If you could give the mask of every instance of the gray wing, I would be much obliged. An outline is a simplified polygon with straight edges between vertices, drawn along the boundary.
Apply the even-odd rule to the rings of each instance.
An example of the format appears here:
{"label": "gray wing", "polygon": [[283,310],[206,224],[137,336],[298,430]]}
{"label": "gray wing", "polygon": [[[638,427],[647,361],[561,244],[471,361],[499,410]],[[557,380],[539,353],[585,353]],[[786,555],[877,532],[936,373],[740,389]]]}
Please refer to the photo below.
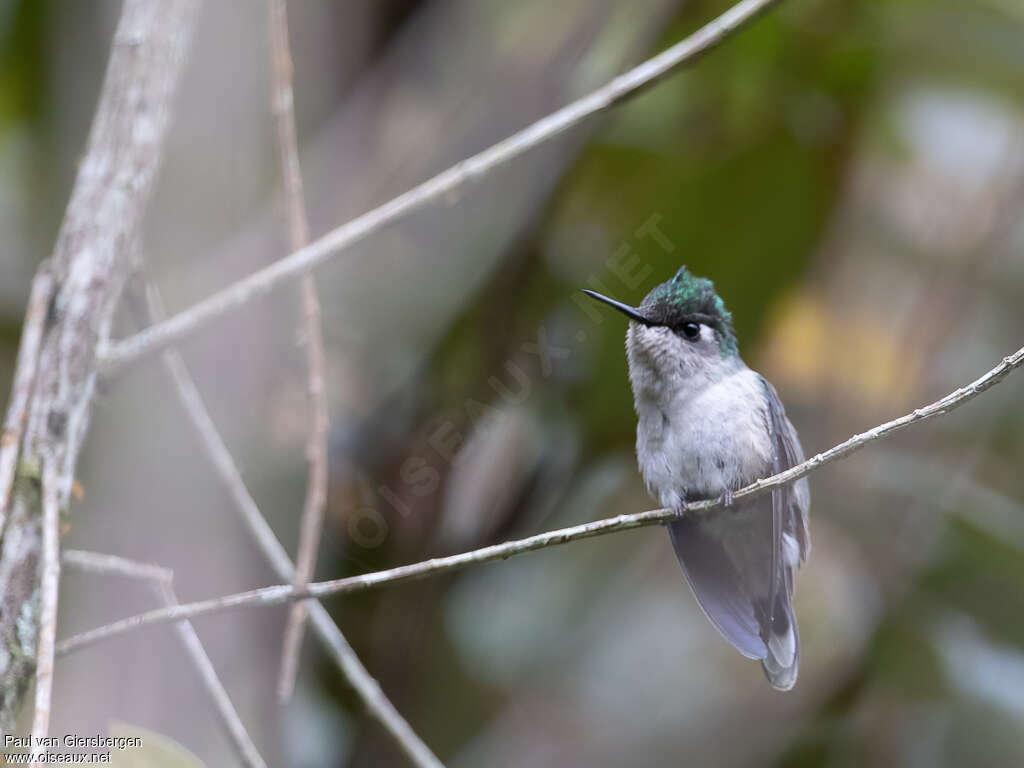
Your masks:
{"label": "gray wing", "polygon": [[[810,552],[809,517],[810,497],[806,478],[772,491],[773,509],[778,509],[783,533],[792,537],[796,544],[796,556],[790,564],[798,568],[803,564]],[[773,448],[773,475],[804,462],[804,454],[796,432],[786,415],[785,410],[773,385],[762,377],[766,398],[770,431]],[[786,552],[780,552],[784,557]]]}
{"label": "gray wing", "polygon": [[[803,479],[790,487],[777,489],[770,495],[735,504],[732,508],[705,516],[685,517],[669,525],[670,536],[681,565],[702,609],[719,632],[743,655],[760,660],[772,687],[787,690],[795,684],[799,662],[799,635],[792,607],[793,569],[802,562],[810,548],[806,515],[810,499]],[[766,426],[772,439],[772,474],[803,461],[799,442],[773,387],[764,380]]]}
{"label": "gray wing", "polygon": [[[762,662],[766,675],[774,687],[788,689],[795,683],[800,658],[799,636],[795,614],[792,607],[793,583],[793,570],[803,564],[810,550],[808,514],[809,510],[809,492],[806,479],[771,490],[772,524],[772,577],[769,604],[772,608],[761,631],[769,651]],[[767,406],[769,431],[772,439],[773,475],[804,461],[803,453],[795,430],[787,417],[783,406],[773,385],[762,377]]]}

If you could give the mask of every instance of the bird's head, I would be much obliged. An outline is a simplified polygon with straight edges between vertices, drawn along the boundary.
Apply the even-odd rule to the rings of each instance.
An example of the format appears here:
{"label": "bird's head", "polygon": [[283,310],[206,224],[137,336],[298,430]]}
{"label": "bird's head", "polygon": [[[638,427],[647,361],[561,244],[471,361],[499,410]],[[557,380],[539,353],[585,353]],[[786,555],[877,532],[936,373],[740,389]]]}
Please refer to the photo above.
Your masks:
{"label": "bird's head", "polygon": [[739,360],[737,344],[730,313],[717,293],[711,280],[694,276],[683,265],[671,279],[653,288],[636,308],[592,291],[583,291],[593,298],[615,308],[630,318],[627,340],[627,350],[632,376],[638,374],[663,379],[700,376],[713,380]]}

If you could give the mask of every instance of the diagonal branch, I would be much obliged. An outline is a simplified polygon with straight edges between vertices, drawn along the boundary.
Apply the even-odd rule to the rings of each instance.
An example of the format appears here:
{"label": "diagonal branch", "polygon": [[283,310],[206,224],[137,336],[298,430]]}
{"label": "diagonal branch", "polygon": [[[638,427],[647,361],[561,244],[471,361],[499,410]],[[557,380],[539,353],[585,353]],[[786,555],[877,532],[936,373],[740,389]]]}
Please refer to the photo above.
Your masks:
{"label": "diagonal branch", "polygon": [[[163,352],[163,362],[186,415],[216,473],[226,488],[243,522],[279,578],[292,583],[295,579],[295,567],[251,496],[238,468],[211,417],[180,353],[173,349]],[[427,768],[438,768],[442,765],[385,695],[377,682],[366,669],[325,608],[319,602],[312,602],[309,607],[312,625],[346,679],[370,714],[391,736],[414,765]],[[155,286],[149,283],[144,311],[153,319],[162,315],[162,303]]]}
{"label": "diagonal branch", "polygon": [[[248,733],[200,640],[190,621],[179,621],[176,626],[179,637],[214,705],[222,724],[238,753],[242,764],[250,768],[265,768],[266,764]],[[168,569],[115,556],[79,550],[65,550],[61,560],[66,564],[88,573],[113,574],[146,581],[151,585],[160,600],[169,608],[179,604],[173,589],[173,572]]]}
{"label": "diagonal branch", "polygon": [[[320,304],[313,276],[307,273],[302,279],[301,288],[304,328],[302,332],[306,354],[311,422],[307,446],[308,473],[306,495],[302,514],[294,584],[301,585],[313,580],[322,531],[328,484],[328,447],[329,415],[326,391],[325,356]],[[287,203],[291,250],[298,250],[308,243],[309,231],[297,144],[293,81],[285,0],[268,0],[268,20],[273,67],[273,86],[272,101],[276,124],[284,190]],[[285,631],[277,695],[282,702],[287,701],[293,692],[308,610],[306,602],[297,602],[291,608]]]}
{"label": "diagonal branch", "polygon": [[[292,585],[279,585],[182,605],[174,609],[156,610],[136,615],[66,639],[58,645],[58,654],[63,654],[139,627],[196,616],[211,614],[242,607],[277,605],[294,600],[351,593],[448,572],[586,538],[669,522],[677,517],[678,512],[668,509],[656,509],[639,513],[623,515],[552,531],[467,552],[366,574],[296,587]],[[859,434],[781,473],[754,482],[733,494],[735,502],[755,497],[804,477],[823,466],[846,456],[861,448],[907,427],[952,411],[999,383],[1024,363],[1024,346],[985,374],[969,384],[930,404]],[[684,511],[688,514],[703,514],[722,507],[722,500],[707,500],[687,504]]]}
{"label": "diagonal branch", "polygon": [[[266,768],[266,764],[252,739],[249,735],[223,684],[217,675],[216,670],[193,626],[189,621],[177,622],[176,628],[180,641],[193,664],[212,702],[221,722],[236,750],[243,765],[249,768]],[[180,604],[170,582],[156,581],[152,584],[160,598],[169,609]]]}
{"label": "diagonal branch", "polygon": [[241,280],[174,316],[127,339],[111,343],[102,355],[106,370],[113,370],[179,342],[216,318],[263,296],[286,282],[297,279],[333,256],[409,213],[450,194],[530,150],[556,137],[590,117],[600,113],[651,86],[686,64],[693,63],[780,0],[742,0],[720,16],[680,42],[585,96],[552,113],[477,154],[464,160],[397,197],[333,230],[307,246]]}

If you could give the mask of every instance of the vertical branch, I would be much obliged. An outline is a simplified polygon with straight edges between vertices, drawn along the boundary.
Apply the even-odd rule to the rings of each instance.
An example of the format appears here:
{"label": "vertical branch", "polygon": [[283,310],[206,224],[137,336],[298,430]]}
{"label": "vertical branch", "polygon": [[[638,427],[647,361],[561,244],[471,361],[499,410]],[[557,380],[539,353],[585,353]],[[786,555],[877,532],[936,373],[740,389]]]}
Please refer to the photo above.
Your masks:
{"label": "vertical branch", "polygon": [[[40,627],[37,648],[35,710],[32,729],[33,743],[38,745],[41,738],[47,736],[51,711],[60,568],[59,538],[60,512],[58,497],[58,474],[56,464],[48,455],[44,460],[42,471],[42,488],[43,528],[41,590],[39,623]],[[42,765],[41,761],[33,765]]]}
{"label": "vertical branch", "polygon": [[[320,305],[313,276],[307,273],[300,282],[304,327],[302,333],[305,344],[311,421],[307,447],[308,470],[306,496],[302,514],[294,583],[301,586],[313,579],[323,525],[324,509],[327,500],[329,415],[325,384],[325,358]],[[268,0],[268,21],[273,70],[272,104],[276,125],[285,201],[287,206],[291,251],[299,250],[307,244],[309,231],[297,144],[293,81],[285,0]],[[282,702],[290,698],[293,691],[308,610],[307,602],[297,602],[291,607],[285,631],[277,694]]]}
{"label": "vertical branch", "polygon": [[6,520],[9,496],[14,480],[18,454],[25,425],[27,408],[35,380],[38,359],[48,306],[53,290],[53,282],[48,263],[43,262],[33,280],[19,347],[9,407],[6,415],[0,440],[0,533]]}
{"label": "vertical branch", "polygon": [[[110,326],[128,274],[128,245],[137,233],[157,175],[172,105],[190,41],[199,0],[124,0],[95,114],[50,263],[54,292],[44,319],[35,380],[25,411],[25,429],[11,493],[10,510],[0,551],[0,586],[3,611],[0,615],[0,727],[7,731],[12,726],[33,668],[23,660],[36,657],[36,628],[47,634],[53,627],[40,625],[40,549],[46,536],[48,562],[56,548],[54,510],[67,509],[77,461],[88,428],[97,376],[97,348],[108,341]],[[42,464],[47,474],[48,526],[41,536],[37,468]],[[44,668],[44,710],[48,710],[49,679]],[[48,611],[55,610],[55,603],[42,606]],[[56,581],[52,568],[45,578]]]}

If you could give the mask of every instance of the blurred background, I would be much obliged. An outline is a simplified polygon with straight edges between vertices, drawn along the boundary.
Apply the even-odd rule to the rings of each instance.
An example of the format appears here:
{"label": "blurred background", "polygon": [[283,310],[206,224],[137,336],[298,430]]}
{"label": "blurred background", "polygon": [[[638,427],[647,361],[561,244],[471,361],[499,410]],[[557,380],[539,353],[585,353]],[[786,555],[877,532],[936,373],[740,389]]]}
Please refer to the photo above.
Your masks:
{"label": "blurred background", "polygon": [[[330,501],[318,577],[352,575],[652,506],[637,472],[621,318],[578,305],[578,287],[599,287],[632,304],[683,264],[712,279],[734,315],[743,358],[775,383],[809,455],[934,399],[977,377],[1024,342],[1024,5],[1017,0],[790,0],[683,73],[357,245],[316,273],[325,319],[332,426]],[[1018,374],[953,414],[902,433],[811,475],[813,554],[796,582],[804,661],[796,690],[780,695],[708,625],[690,594],[663,530],[640,529],[325,603],[373,675],[428,745],[450,766],[1004,766],[1024,763],[1024,375]],[[314,238],[498,140],[680,39],[730,5],[720,0],[572,0],[556,4],[534,0],[305,0],[288,4],[302,162]],[[266,15],[262,2],[206,2],[184,79],[141,248],[173,312],[285,254],[287,241],[271,115]],[[181,600],[198,599],[276,582],[188,428],[163,369],[152,361],[103,386],[78,475],[84,490],[63,543],[172,567]],[[0,0],[0,393],[6,401],[30,277],[52,248],[95,104],[120,4],[110,1]],[[304,442],[308,421],[297,290],[286,289],[219,322],[181,348],[255,498],[294,557],[305,479]],[[399,751],[365,715],[313,635],[307,635],[297,693],[282,710],[274,696],[286,608],[239,611],[195,622],[229,693],[271,764],[307,767],[405,765]],[[132,633],[58,660],[53,733],[103,733],[120,721],[169,735],[213,766],[236,760],[174,635],[166,625]],[[65,570],[61,594],[61,637],[154,605],[145,587]],[[117,335],[138,329],[125,311]]]}

